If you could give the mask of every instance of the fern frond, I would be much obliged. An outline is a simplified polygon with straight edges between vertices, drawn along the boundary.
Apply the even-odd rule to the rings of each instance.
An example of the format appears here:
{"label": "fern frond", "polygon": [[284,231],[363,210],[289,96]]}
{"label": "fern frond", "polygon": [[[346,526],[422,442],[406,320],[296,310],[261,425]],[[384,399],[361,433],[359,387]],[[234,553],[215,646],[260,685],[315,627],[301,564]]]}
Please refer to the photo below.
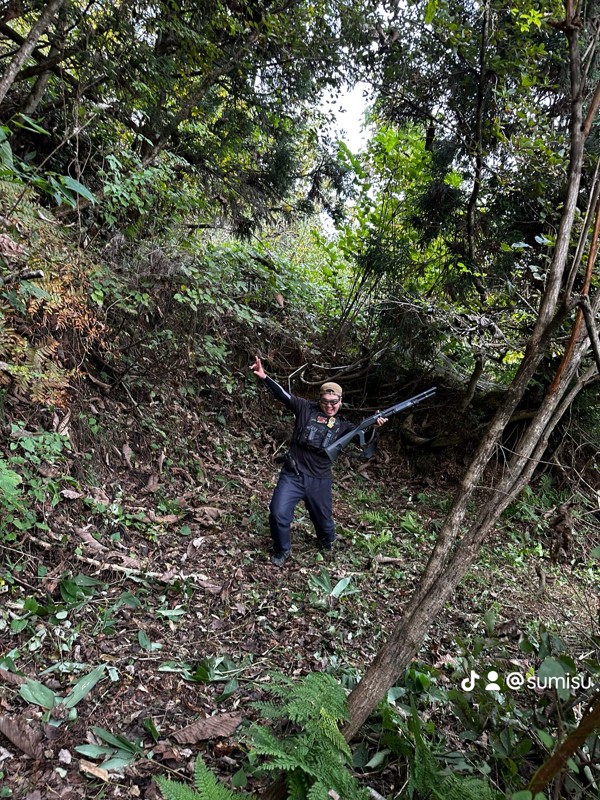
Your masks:
{"label": "fern frond", "polygon": [[306,796],[307,800],[331,800],[331,787],[328,789],[324,784],[317,780],[309,790]]}
{"label": "fern frond", "polygon": [[257,725],[251,725],[247,732],[247,738],[253,749],[262,755],[276,755],[285,752],[281,742],[268,728]]}
{"label": "fern frond", "polygon": [[266,690],[283,702],[253,704],[258,708],[263,708],[268,718],[288,719],[295,725],[279,740],[271,728],[254,725],[247,731],[246,738],[254,754],[268,758],[266,763],[261,763],[259,769],[268,772],[277,770],[285,772],[288,791],[288,800],[330,800],[329,791],[334,790],[343,800],[365,800],[367,792],[360,789],[348,766],[352,753],[338,727],[340,721],[347,719],[347,697],[345,689],[327,673],[311,673],[297,683],[280,676]]}
{"label": "fern frond", "polygon": [[264,687],[266,691],[270,694],[283,699],[287,698],[289,696],[290,690],[294,688],[294,682],[289,677],[277,672],[271,674],[272,682]]}
{"label": "fern frond", "polygon": [[477,778],[460,776],[454,774],[442,777],[433,754],[422,737],[415,748],[415,754],[409,769],[409,780],[407,789],[410,797],[417,796],[425,796],[441,800],[498,800],[504,796],[497,793],[486,780]]}
{"label": "fern frond", "polygon": [[285,705],[285,709],[289,719],[300,724],[311,718],[318,718],[321,709],[325,709],[327,713],[337,721],[347,720],[346,702],[347,703],[346,693],[342,686],[330,675],[326,673],[310,673],[302,682],[294,686],[291,691],[291,697]]}
{"label": "fern frond", "polygon": [[431,794],[432,788],[438,786],[440,781],[439,776],[439,771],[435,759],[433,755],[424,743],[416,745],[414,758],[409,769],[409,777],[408,788],[409,796],[413,796],[415,792],[418,794]]}
{"label": "fern frond", "polygon": [[198,756],[195,762],[194,771],[196,789],[197,789],[202,800],[235,800],[238,798],[248,796],[242,793],[234,793],[222,784],[209,769],[206,765],[201,756]]}
{"label": "fern frond", "polygon": [[202,758],[198,756],[194,765],[195,790],[184,784],[159,776],[155,779],[165,800],[240,800],[240,798],[250,798],[244,793],[235,793],[221,783],[205,764]]}
{"label": "fern frond", "polygon": [[164,800],[200,800],[199,795],[192,789],[184,784],[167,779],[161,776],[157,776],[155,780],[163,796]]}
{"label": "fern frond", "polygon": [[497,800],[500,796],[490,787],[489,783],[481,779],[470,777],[465,777],[454,775],[449,775],[435,788],[431,787],[432,795],[437,800]]}
{"label": "fern frond", "polygon": [[288,795],[287,800],[306,800],[309,785],[305,777],[300,770],[290,773],[287,778],[287,783]]}
{"label": "fern frond", "polygon": [[335,748],[346,756],[350,762],[352,754],[347,742],[339,730],[338,721],[323,708],[320,708],[320,718],[318,722],[318,730]]}
{"label": "fern frond", "polygon": [[274,720],[282,718],[284,715],[281,706],[268,701],[256,701],[250,704],[251,706],[260,712],[262,718]]}

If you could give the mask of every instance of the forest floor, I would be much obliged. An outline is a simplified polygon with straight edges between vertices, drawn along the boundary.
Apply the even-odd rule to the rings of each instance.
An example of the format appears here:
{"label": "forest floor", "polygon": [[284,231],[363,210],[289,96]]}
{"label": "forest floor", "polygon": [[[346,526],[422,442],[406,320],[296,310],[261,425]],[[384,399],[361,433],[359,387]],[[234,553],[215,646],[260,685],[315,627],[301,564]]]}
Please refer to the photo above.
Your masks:
{"label": "forest floor", "polygon": [[[60,482],[56,505],[44,509],[45,526],[17,546],[3,545],[3,561],[15,578],[0,610],[2,644],[0,682],[0,767],[4,774],[0,795],[33,800],[40,798],[160,797],[152,778],[156,773],[188,781],[197,753],[226,783],[244,765],[243,725],[259,715],[251,704],[264,697],[273,671],[296,677],[323,670],[352,686],[385,641],[417,581],[462,468],[448,458],[430,456],[426,462],[389,450],[384,437],[377,458],[365,464],[344,457],[336,467],[335,512],[339,535],[333,557],[323,560],[306,513],[299,507],[293,531],[293,558],[281,569],[270,565],[267,505],[278,471],[272,459],[278,432],[266,435],[244,409],[245,431],[224,418],[198,418],[186,425],[172,409],[172,425],[181,425],[176,444],[148,424],[143,435],[134,436],[130,409],[97,399],[87,402],[85,411],[111,428],[84,435],[82,426],[72,431],[71,482]],[[540,546],[549,529],[551,508],[505,518],[424,642],[418,660],[438,670],[438,679],[459,690],[464,642],[491,635],[490,625],[514,656],[513,669],[526,668],[516,644],[521,633],[535,634],[540,624],[570,640],[577,653],[586,649],[598,608],[584,564],[573,551],[558,563],[549,563]],[[394,766],[360,770],[361,781],[389,798],[399,796],[405,776],[401,768]],[[51,711],[22,697],[22,685],[31,680],[42,683],[51,696]],[[102,746],[123,764],[114,772],[76,748],[85,745]],[[97,683],[75,703],[61,702],[80,678],[96,669]],[[245,791],[258,789],[252,777]]]}

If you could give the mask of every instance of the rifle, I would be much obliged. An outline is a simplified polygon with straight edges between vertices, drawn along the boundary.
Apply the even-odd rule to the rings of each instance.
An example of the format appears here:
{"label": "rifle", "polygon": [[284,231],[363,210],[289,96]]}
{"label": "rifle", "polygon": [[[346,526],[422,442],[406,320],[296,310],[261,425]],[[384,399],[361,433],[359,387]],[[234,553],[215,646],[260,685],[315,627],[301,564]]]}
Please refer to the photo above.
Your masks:
{"label": "rifle", "polygon": [[400,402],[361,421],[353,430],[342,436],[324,449],[333,464],[341,451],[345,447],[356,437],[358,436],[361,447],[365,448],[366,444],[364,432],[369,428],[374,425],[379,417],[384,417],[388,418],[404,410],[413,406],[434,395],[437,387],[433,387],[404,401]]}

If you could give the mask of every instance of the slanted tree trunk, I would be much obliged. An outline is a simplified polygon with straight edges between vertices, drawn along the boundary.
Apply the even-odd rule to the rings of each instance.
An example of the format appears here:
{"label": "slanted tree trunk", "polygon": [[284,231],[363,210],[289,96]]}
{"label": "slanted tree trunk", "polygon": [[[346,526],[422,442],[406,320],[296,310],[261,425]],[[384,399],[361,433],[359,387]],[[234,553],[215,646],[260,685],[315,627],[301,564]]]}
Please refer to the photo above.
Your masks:
{"label": "slanted tree trunk", "polygon": [[[33,87],[29,95],[25,101],[21,109],[22,113],[30,116],[34,114],[38,107],[43,97],[49,82],[52,70],[48,68],[37,77]],[[61,56],[64,43],[62,39],[66,22],[64,5],[60,10],[56,36],[52,43],[48,56],[48,62],[51,64],[55,63]]]}
{"label": "slanted tree trunk", "polygon": [[59,9],[63,6],[65,0],[51,0],[48,4],[37,21],[33,26],[0,80],[0,103],[2,102],[11,88],[18,74],[29,57],[35,48],[40,37],[47,29],[51,23]]}
{"label": "slanted tree trunk", "polygon": [[[590,345],[588,335],[580,330],[576,319],[572,340],[556,376],[536,414],[495,486],[483,494],[484,473],[499,444],[503,432],[545,353],[553,333],[577,303],[564,289],[569,286],[568,258],[581,178],[585,142],[600,101],[600,83],[597,87],[585,121],[581,118],[584,92],[577,35],[578,25],[571,2],[567,0],[564,28],[568,40],[571,72],[571,144],[567,191],[557,239],[536,323],[525,350],[524,358],[503,402],[475,454],[444,522],[424,573],[392,634],[349,697],[350,720],[343,731],[348,741],[355,735],[373,710],[418,651],[427,630],[455,588],[476,559],[487,535],[505,508],[528,483],[546,448],[550,434],[583,387],[597,378],[598,370],[595,364],[579,377],[578,372]],[[462,532],[469,502],[476,496],[482,509],[466,531]],[[581,233],[582,243],[589,234],[589,223]],[[597,295],[590,305],[595,312],[600,303]],[[588,216],[589,221],[596,209],[592,207]],[[597,202],[594,190],[592,203]]]}
{"label": "slanted tree trunk", "polygon": [[596,701],[594,705],[585,712],[577,728],[568,735],[551,756],[537,771],[527,787],[534,797],[539,792],[543,792],[548,783],[566,768],[567,761],[583,746],[588,736],[596,731],[600,730],[600,702]]}

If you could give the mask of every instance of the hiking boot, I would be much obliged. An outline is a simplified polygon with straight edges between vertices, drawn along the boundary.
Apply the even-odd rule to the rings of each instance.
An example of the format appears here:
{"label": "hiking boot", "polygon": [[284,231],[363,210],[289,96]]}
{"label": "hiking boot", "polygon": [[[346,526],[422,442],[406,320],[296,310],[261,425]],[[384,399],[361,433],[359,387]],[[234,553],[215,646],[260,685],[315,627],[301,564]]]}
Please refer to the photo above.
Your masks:
{"label": "hiking boot", "polygon": [[270,562],[274,565],[278,567],[282,567],[287,560],[291,557],[291,552],[292,551],[288,550],[278,554],[272,554],[270,558]]}
{"label": "hiking boot", "polygon": [[334,546],[334,542],[330,541],[318,541],[318,547],[320,552],[324,558],[331,558],[333,555]]}

